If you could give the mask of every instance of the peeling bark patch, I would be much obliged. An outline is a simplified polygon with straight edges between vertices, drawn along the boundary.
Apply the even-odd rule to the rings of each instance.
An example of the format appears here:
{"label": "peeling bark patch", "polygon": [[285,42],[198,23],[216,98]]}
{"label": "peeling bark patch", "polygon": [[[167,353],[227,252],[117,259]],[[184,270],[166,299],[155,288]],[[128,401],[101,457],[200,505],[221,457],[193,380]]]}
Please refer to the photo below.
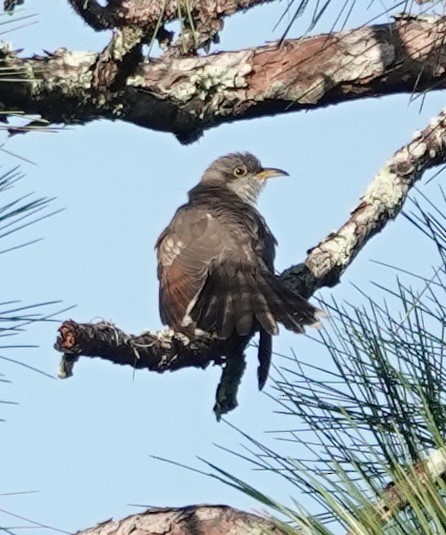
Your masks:
{"label": "peeling bark patch", "polygon": [[[75,52],[64,49],[57,49],[51,57],[51,69],[47,69],[36,66],[33,70],[33,75],[32,79],[34,80],[33,89],[38,92],[57,90],[63,94],[77,96],[81,89],[89,90],[91,86],[91,82],[92,76],[91,69],[97,58],[96,54],[88,52]],[[41,78],[40,83],[36,81]]]}
{"label": "peeling bark patch", "polygon": [[327,35],[287,43],[282,49],[271,47],[266,48],[257,53],[254,60],[256,77],[252,82],[249,93],[257,94],[262,87],[265,99],[279,98],[285,91],[287,99],[291,99],[300,104],[316,104],[335,86],[365,79],[371,79],[381,74],[395,61],[396,55],[395,46],[386,40],[384,34],[381,39],[377,39],[377,27],[380,31],[378,33],[387,34],[387,26],[380,26],[373,28],[361,28],[357,30],[341,32],[335,36]]}

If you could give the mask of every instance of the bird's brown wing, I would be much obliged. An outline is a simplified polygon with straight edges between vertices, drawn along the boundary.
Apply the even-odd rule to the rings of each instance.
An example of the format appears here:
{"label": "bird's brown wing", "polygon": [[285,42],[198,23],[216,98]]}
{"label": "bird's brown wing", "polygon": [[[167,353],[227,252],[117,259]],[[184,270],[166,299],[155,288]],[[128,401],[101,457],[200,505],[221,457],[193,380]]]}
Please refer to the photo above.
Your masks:
{"label": "bird's brown wing", "polygon": [[185,206],[178,211],[170,224],[161,235],[156,244],[158,260],[158,277],[160,281],[160,291],[159,298],[161,320],[166,324],[178,330],[186,330],[192,320],[188,317],[207,279],[210,267],[224,253],[223,233],[218,221],[204,210],[196,207]]}

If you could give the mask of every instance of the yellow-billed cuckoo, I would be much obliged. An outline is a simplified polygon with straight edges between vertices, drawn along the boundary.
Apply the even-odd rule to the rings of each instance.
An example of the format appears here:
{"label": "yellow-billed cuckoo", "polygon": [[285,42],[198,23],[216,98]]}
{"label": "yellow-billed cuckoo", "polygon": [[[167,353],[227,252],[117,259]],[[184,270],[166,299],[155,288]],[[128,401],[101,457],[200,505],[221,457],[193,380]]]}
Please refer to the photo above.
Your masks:
{"label": "yellow-billed cuckoo", "polygon": [[272,354],[272,336],[278,333],[278,322],[294,332],[303,333],[305,325],[318,325],[319,310],[284,284],[274,272],[275,247],[277,243],[263,218],[255,207],[256,200],[268,178],[289,174],[279,169],[263,167],[254,155],[247,153],[233,153],[219,158],[208,167],[198,184],[189,193],[189,202],[179,208],[168,226],[161,234],[156,244],[158,259],[158,277],[160,281],[159,305],[162,322],[189,336],[201,331],[214,333],[226,343],[226,358],[230,359],[237,351],[237,345],[251,337],[256,331],[260,332],[258,355],[259,359],[258,382],[260,390],[266,382]]}

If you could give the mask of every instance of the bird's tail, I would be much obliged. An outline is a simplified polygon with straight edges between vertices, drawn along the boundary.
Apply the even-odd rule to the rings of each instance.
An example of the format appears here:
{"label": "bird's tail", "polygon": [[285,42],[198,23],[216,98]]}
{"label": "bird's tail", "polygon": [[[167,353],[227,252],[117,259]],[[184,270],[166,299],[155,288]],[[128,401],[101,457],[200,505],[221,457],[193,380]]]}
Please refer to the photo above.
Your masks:
{"label": "bird's tail", "polygon": [[209,276],[191,312],[191,317],[197,328],[207,332],[215,331],[220,339],[227,339],[235,332],[241,336],[249,335],[253,331],[263,329],[272,336],[278,333],[277,323],[281,323],[289,330],[299,333],[304,332],[304,326],[319,326],[318,319],[323,313],[283,283],[279,277],[267,271],[255,271],[248,269],[237,269],[233,274],[215,273]]}
{"label": "bird's tail", "polygon": [[259,336],[258,357],[259,364],[257,370],[258,386],[259,390],[262,390],[267,380],[271,363],[272,351],[272,336],[264,330],[262,329]]}
{"label": "bird's tail", "polygon": [[320,326],[318,319],[323,313],[283,283],[279,277],[267,271],[238,268],[232,272],[222,270],[209,276],[191,312],[191,316],[197,328],[207,332],[214,331],[219,338],[226,340],[234,335],[244,337],[251,335],[256,331],[260,331],[258,356],[259,360],[258,375],[259,389],[263,388],[267,378],[270,365],[272,349],[272,336],[278,333],[277,323],[281,323],[288,329],[297,333],[303,333],[306,326]]}
{"label": "bird's tail", "polygon": [[283,283],[279,277],[267,271],[254,271],[248,268],[244,269],[239,268],[232,273],[213,273],[206,282],[191,312],[191,316],[197,328],[207,331],[214,331],[222,339],[227,339],[234,331],[241,336],[249,335],[253,330],[263,329],[272,336],[278,333],[277,323],[282,323],[287,329],[299,333],[304,332],[304,326],[319,326],[318,319],[323,313]]}
{"label": "bird's tail", "polygon": [[[322,311],[318,309],[311,304],[304,298],[286,286],[279,278],[272,274],[266,273],[260,279],[259,286],[259,290],[263,295],[268,304],[269,309],[275,321],[281,323],[288,329],[294,332],[303,333],[306,326],[319,327],[320,325],[318,318],[324,315]],[[257,371],[259,391],[263,388],[267,379],[271,362],[272,350],[272,334],[275,334],[269,324],[261,323],[258,352],[259,367]],[[277,324],[274,329],[277,330]]]}
{"label": "bird's tail", "polygon": [[[280,278],[273,274],[268,272],[262,272],[257,278],[259,292],[262,294],[267,302],[269,310],[274,318],[276,322],[283,324],[285,328],[297,333],[303,333],[306,326],[315,327],[320,327],[319,319],[324,316],[324,313],[286,285]],[[276,334],[271,329],[258,318],[263,328],[271,334]]]}

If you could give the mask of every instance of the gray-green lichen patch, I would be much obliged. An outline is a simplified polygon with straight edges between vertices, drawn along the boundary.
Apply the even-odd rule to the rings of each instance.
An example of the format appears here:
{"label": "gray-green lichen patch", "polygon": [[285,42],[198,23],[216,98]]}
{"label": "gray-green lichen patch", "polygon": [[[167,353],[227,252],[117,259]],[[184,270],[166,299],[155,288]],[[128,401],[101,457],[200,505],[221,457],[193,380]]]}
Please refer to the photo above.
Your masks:
{"label": "gray-green lichen patch", "polygon": [[375,177],[362,198],[362,201],[367,204],[376,206],[380,212],[385,212],[390,214],[395,212],[401,203],[401,178],[394,169],[395,161],[392,159]]}
{"label": "gray-green lichen patch", "polygon": [[0,53],[3,57],[4,56],[14,53],[12,52],[14,51],[12,43],[9,42],[4,40],[0,40]]}
{"label": "gray-green lichen patch", "polygon": [[249,50],[234,53],[218,55],[205,58],[185,58],[172,60],[169,64],[162,63],[146,65],[137,75],[128,78],[127,84],[134,87],[143,87],[156,93],[159,98],[166,98],[173,99],[183,104],[195,99],[217,106],[224,100],[230,100],[232,91],[247,87],[248,83],[245,77],[253,70],[250,62],[251,54]]}
{"label": "gray-green lichen patch", "polygon": [[137,74],[132,76],[128,77],[126,82],[128,87],[129,86],[134,87],[145,88],[147,85],[146,79],[144,75],[140,74]]}
{"label": "gray-green lichen patch", "polygon": [[113,33],[113,38],[107,52],[114,61],[121,61],[130,50],[140,42],[143,35],[143,30],[138,28],[125,27],[123,30],[115,29]]}
{"label": "gray-green lichen patch", "polygon": [[32,91],[36,93],[56,90],[62,94],[71,95],[78,95],[80,90],[88,90],[91,88],[92,74],[92,68],[97,59],[97,53],[87,52],[69,51],[65,49],[58,49],[51,57],[46,64],[42,65],[41,62],[35,65],[31,63],[29,65],[32,76]]}
{"label": "gray-green lichen patch", "polygon": [[382,72],[395,61],[396,55],[395,47],[384,40],[378,40],[378,39],[372,28],[363,28],[350,32],[346,32],[338,37],[341,44],[338,60],[333,66],[331,77],[336,81],[354,80],[374,75]]}
{"label": "gray-green lichen patch", "polygon": [[320,277],[337,266],[342,268],[347,265],[357,245],[356,224],[352,221],[348,221],[339,232],[335,233],[322,243],[316,248],[318,260],[312,271],[316,277]]}

